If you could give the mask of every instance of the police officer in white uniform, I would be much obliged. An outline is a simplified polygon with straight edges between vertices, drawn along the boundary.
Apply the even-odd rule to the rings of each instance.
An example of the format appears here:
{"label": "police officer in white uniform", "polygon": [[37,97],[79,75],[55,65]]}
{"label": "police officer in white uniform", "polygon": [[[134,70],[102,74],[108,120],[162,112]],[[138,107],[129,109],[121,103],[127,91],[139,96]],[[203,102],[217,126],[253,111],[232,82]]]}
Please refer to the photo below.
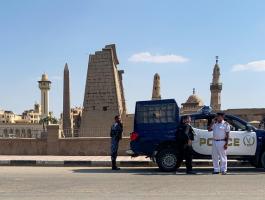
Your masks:
{"label": "police officer in white uniform", "polygon": [[214,169],[213,174],[219,174],[220,172],[219,159],[221,163],[221,171],[222,175],[226,175],[227,173],[227,154],[228,142],[229,138],[230,126],[228,122],[224,121],[224,115],[226,114],[219,112],[221,113],[217,113],[217,116],[211,124],[208,129],[208,131],[213,131],[213,136],[212,153],[213,167]]}

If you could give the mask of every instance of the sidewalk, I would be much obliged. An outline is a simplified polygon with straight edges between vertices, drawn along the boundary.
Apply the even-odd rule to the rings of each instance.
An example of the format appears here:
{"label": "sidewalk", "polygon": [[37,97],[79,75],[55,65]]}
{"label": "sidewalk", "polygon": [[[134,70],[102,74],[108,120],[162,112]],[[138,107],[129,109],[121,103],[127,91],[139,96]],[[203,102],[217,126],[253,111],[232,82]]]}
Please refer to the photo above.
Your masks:
{"label": "sidewalk", "polygon": [[[107,167],[111,166],[111,161],[109,156],[32,156],[0,155],[0,166],[76,166],[99,167]],[[117,164],[122,167],[155,167],[158,166],[147,158],[141,156],[134,158],[127,156],[119,156],[117,160]],[[230,168],[231,167],[247,167],[251,166],[249,163],[235,160],[229,160],[228,164]],[[194,167],[207,167],[212,166],[212,160],[194,160]]]}

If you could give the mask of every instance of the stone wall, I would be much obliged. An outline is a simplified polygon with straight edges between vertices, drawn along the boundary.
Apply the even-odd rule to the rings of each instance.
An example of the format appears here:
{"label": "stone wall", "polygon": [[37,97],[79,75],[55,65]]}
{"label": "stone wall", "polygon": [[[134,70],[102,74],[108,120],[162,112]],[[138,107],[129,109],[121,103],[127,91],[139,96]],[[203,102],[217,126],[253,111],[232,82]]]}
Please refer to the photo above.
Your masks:
{"label": "stone wall", "polygon": [[15,123],[8,123],[4,124],[0,124],[0,137],[10,137],[29,138],[41,138],[41,135],[43,131],[43,128],[42,124],[33,124]]}
{"label": "stone wall", "polygon": [[[59,125],[51,125],[47,127],[48,132],[47,139],[15,139],[0,139],[0,155],[54,155],[77,156],[106,156],[110,155],[110,138],[106,137],[92,138],[59,138]],[[130,138],[126,137],[120,142],[119,155],[126,155],[125,151],[129,149],[129,139]]]}
{"label": "stone wall", "polygon": [[124,137],[128,137],[131,135],[129,134],[133,132],[134,122],[134,114],[127,114],[123,117],[122,121],[123,119],[123,124],[124,128],[123,135]]}
{"label": "stone wall", "polygon": [[[109,156],[110,154],[110,138],[105,137],[107,138],[73,138],[71,139],[67,138],[63,139],[59,139],[58,147],[59,151],[58,151],[57,155],[68,155],[73,156],[77,155],[84,156]],[[119,150],[119,155],[121,155],[126,156],[125,151],[129,149],[129,138],[127,137],[128,138],[124,138],[120,141]]]}
{"label": "stone wall", "polygon": [[4,138],[6,139],[0,139],[0,154],[3,155],[47,155],[47,141],[42,139],[32,139],[34,138],[27,139],[23,138],[19,139],[8,139]]}
{"label": "stone wall", "polygon": [[229,109],[225,110],[226,115],[227,114],[230,114],[235,115],[249,122],[254,121],[261,121],[265,116],[265,108],[241,108],[237,109]]}

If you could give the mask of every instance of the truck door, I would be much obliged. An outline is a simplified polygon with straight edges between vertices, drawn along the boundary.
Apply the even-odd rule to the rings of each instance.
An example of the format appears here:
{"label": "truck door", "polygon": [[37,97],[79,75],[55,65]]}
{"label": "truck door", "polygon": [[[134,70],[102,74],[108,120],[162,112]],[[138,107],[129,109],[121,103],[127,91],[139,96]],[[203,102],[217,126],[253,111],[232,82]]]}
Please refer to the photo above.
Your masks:
{"label": "truck door", "polygon": [[[256,133],[252,130],[247,130],[247,125],[236,119],[228,118],[227,117],[226,121],[230,124],[231,128],[230,136],[229,141],[229,145],[227,153],[229,155],[240,155],[244,156],[249,155],[255,155],[257,146],[257,142]],[[196,153],[204,155],[211,155],[212,151],[212,144],[213,140],[212,136],[213,132],[208,132],[207,127],[207,125],[211,119],[195,119],[192,124],[196,134],[195,139],[193,143],[193,149]]]}
{"label": "truck door", "polygon": [[257,141],[256,132],[253,130],[249,130],[246,125],[237,119],[230,119],[228,117],[227,122],[230,124],[231,128],[228,151],[228,155],[246,155],[248,156],[255,155],[257,146]]}
{"label": "truck door", "polygon": [[194,140],[192,144],[193,150],[197,153],[203,155],[211,155],[212,153],[212,133],[210,132],[208,132],[208,124],[210,123],[211,117],[210,119],[206,118],[195,118],[197,119],[192,119],[192,124],[191,124],[194,130],[195,134]]}

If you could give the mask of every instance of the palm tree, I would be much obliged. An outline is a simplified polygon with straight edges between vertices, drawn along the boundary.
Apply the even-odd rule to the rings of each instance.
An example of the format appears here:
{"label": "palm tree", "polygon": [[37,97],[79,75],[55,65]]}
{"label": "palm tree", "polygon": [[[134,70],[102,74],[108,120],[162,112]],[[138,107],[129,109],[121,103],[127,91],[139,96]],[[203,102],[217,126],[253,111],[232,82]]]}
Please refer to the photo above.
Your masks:
{"label": "palm tree", "polygon": [[41,125],[42,123],[43,127],[43,131],[45,131],[47,126],[50,124],[58,124],[58,120],[54,117],[50,115],[46,117],[41,119],[40,122]]}

